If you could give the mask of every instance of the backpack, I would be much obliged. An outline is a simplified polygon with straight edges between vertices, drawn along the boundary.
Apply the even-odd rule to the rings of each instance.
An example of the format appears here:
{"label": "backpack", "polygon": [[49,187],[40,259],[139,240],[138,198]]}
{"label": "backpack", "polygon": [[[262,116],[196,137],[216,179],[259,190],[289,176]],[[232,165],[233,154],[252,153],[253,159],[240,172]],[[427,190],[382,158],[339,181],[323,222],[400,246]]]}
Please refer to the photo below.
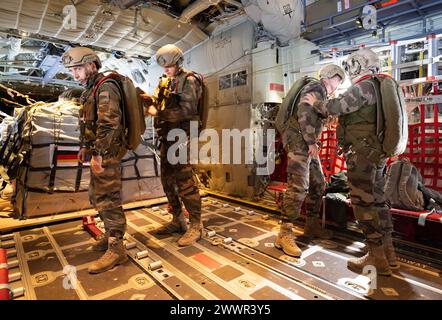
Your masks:
{"label": "backpack", "polygon": [[396,161],[391,164],[387,172],[387,176],[385,188],[385,197],[392,207],[402,209],[414,211],[421,211],[425,209],[425,202],[423,194],[420,189],[420,185],[423,185],[423,179],[416,167],[407,160],[402,159]]}
{"label": "backpack", "polygon": [[200,131],[206,129],[207,125],[209,106],[208,95],[208,88],[203,76],[204,75],[191,71],[183,70],[183,74],[178,79],[178,83],[177,94],[180,95],[182,94],[184,86],[187,80],[190,75],[194,76],[200,84],[202,89],[201,97],[200,97],[197,108],[200,123],[199,128]]}
{"label": "backpack", "polygon": [[301,91],[306,85],[312,81],[318,81],[311,77],[305,76],[296,81],[292,86],[286,96],[283,100],[280,106],[277,114],[275,120],[275,127],[282,137],[289,126],[289,121],[290,117],[296,114],[297,106]]}
{"label": "backpack", "polygon": [[143,100],[141,96],[142,90],[137,87],[135,87],[131,79],[115,72],[112,72],[105,76],[96,83],[93,92],[94,96],[97,102],[96,94],[99,87],[105,82],[112,82],[116,84],[119,89],[122,100],[122,104],[123,108],[122,112],[123,118],[123,125],[125,133],[125,147],[129,150],[135,150],[141,141],[141,137],[144,133],[146,129]]}
{"label": "backpack", "polygon": [[361,78],[358,82],[370,78],[374,81],[377,98],[377,124],[376,133],[380,143],[381,142],[383,151],[387,157],[393,157],[402,154],[406,149],[408,138],[408,119],[405,102],[402,90],[396,81],[388,75],[380,74],[375,75],[368,75]]}

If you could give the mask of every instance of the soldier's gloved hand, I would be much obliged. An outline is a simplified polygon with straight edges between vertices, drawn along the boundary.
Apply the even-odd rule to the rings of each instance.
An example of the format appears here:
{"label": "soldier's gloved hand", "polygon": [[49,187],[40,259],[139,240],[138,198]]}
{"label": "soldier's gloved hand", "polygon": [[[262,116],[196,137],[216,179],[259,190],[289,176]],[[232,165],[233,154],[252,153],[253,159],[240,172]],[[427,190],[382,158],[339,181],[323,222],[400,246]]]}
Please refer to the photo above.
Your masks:
{"label": "soldier's gloved hand", "polygon": [[92,171],[97,174],[101,173],[105,170],[104,169],[102,166],[102,157],[100,156],[92,156],[91,162],[90,163]]}
{"label": "soldier's gloved hand", "polygon": [[315,95],[311,93],[307,93],[301,100],[300,103],[305,103],[311,105],[312,105],[318,100],[316,96]]}
{"label": "soldier's gloved hand", "polygon": [[77,158],[80,163],[82,163],[86,162],[86,157],[87,149],[85,148],[80,148],[80,149],[77,155]]}
{"label": "soldier's gloved hand", "polygon": [[308,152],[309,156],[313,157],[317,157],[319,155],[319,151],[320,149],[318,145],[316,144],[313,144],[309,145],[309,150]]}

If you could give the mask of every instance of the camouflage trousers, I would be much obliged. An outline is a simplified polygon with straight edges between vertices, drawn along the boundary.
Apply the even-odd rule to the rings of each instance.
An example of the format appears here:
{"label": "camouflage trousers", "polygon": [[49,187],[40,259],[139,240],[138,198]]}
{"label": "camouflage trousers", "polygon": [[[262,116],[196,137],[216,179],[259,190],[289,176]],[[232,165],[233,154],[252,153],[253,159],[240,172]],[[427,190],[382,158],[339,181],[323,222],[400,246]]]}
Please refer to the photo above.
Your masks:
{"label": "camouflage trousers", "polygon": [[301,208],[305,199],[306,215],[312,217],[318,217],[321,205],[322,197],[325,190],[325,180],[319,157],[310,157],[305,154],[295,154],[289,151],[288,155],[287,174],[287,189],[283,196],[282,207],[282,215],[284,220],[294,221],[300,216]]}
{"label": "camouflage trousers", "polygon": [[103,165],[104,171],[101,173],[95,173],[91,170],[90,186],[89,191],[89,198],[91,203],[98,212],[101,219],[104,223],[106,231],[110,231],[111,235],[116,236],[118,234],[121,236],[126,232],[126,220],[122,205],[121,193],[122,187],[120,160],[114,159],[110,159],[105,161]]}
{"label": "camouflage trousers", "polygon": [[175,142],[170,142],[162,142],[160,151],[161,171],[161,179],[163,188],[174,215],[178,215],[182,213],[181,204],[181,200],[189,214],[190,223],[197,223],[201,222],[201,199],[198,187],[194,180],[193,175],[192,165],[188,163],[184,164],[170,164],[167,158],[168,148]]}
{"label": "camouflage trousers", "polygon": [[385,202],[384,192],[385,182],[385,170],[387,159],[382,159],[376,163],[367,160],[366,157],[353,153],[346,157],[348,181],[350,186],[350,195],[354,214],[368,242],[378,245],[382,244],[382,236],[386,233],[393,231],[393,226],[391,214]]}

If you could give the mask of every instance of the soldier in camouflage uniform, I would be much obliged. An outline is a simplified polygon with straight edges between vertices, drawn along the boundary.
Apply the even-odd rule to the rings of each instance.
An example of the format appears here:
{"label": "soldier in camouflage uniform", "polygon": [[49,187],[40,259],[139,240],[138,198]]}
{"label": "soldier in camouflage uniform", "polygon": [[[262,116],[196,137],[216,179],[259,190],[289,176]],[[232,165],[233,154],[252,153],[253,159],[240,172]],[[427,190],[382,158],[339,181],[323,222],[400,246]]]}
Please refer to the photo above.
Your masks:
{"label": "soldier in camouflage uniform", "polygon": [[[325,181],[319,157],[319,140],[323,126],[323,119],[319,117],[310,104],[298,102],[296,114],[288,119],[289,124],[284,141],[288,156],[287,173],[287,189],[284,194],[282,206],[282,226],[274,244],[288,255],[297,257],[301,256],[301,251],[294,240],[293,223],[300,215],[302,205],[305,200],[307,218],[304,231],[304,235],[309,238],[317,237],[327,239],[332,237],[331,231],[322,229],[319,222],[319,213],[322,199],[325,189]],[[344,71],[336,65],[330,65],[320,69],[320,81],[311,81],[300,91],[300,100],[308,93],[314,94],[319,100],[323,101],[338,87],[345,77]]]}
{"label": "soldier in camouflage uniform", "polygon": [[[173,45],[166,45],[159,49],[156,55],[157,63],[164,68],[166,75],[162,77],[155,94],[146,103],[148,115],[156,116],[156,125],[161,143],[160,155],[161,161],[161,176],[163,187],[173,214],[173,221],[156,231],[157,234],[170,234],[174,232],[184,234],[178,241],[178,246],[189,246],[202,237],[201,206],[201,200],[198,187],[194,181],[192,165],[187,160],[186,164],[171,164],[167,156],[169,148],[177,142],[167,140],[167,134],[174,129],[181,129],[185,131],[187,136],[187,155],[189,160],[190,154],[189,145],[190,121],[199,121],[198,104],[202,94],[202,88],[200,80],[192,73],[182,68],[183,54],[179,48]],[[188,229],[182,208],[181,200],[189,214],[190,225]]]}
{"label": "soldier in camouflage uniform", "polygon": [[339,119],[338,137],[344,149],[348,171],[348,180],[351,188],[350,195],[355,216],[366,238],[368,253],[361,258],[352,259],[348,260],[348,268],[360,273],[365,266],[372,265],[376,267],[378,274],[387,276],[391,275],[391,270],[398,267],[391,236],[393,228],[391,215],[385,202],[384,196],[386,157],[382,150],[382,144],[378,139],[376,134],[377,112],[377,99],[376,92],[369,76],[378,72],[380,68],[380,63],[376,54],[368,49],[362,49],[349,56],[346,62],[346,71],[352,79],[352,85],[345,94],[336,99],[331,99],[326,103],[319,101],[313,96],[305,96],[304,101],[314,104],[314,108],[323,116],[338,115]]}
{"label": "soldier in camouflage uniform", "polygon": [[121,193],[122,186],[120,164],[122,159],[126,152],[124,130],[122,123],[122,109],[120,105],[122,100],[118,87],[113,82],[105,82],[98,87],[94,96],[94,90],[97,84],[105,75],[97,71],[101,68],[100,59],[93,50],[83,47],[77,47],[71,49],[64,54],[62,60],[65,67],[69,68],[74,77],[85,89],[80,99],[82,105],[80,111],[80,151],[77,157],[82,164],[90,157],[91,175],[90,181],[89,196],[91,203],[98,212],[105,226],[106,231],[92,247],[97,251],[106,251],[104,255],[87,269],[91,273],[98,273],[103,272],[127,261],[127,256],[123,243],[123,238],[126,228],[126,220],[122,206]]}

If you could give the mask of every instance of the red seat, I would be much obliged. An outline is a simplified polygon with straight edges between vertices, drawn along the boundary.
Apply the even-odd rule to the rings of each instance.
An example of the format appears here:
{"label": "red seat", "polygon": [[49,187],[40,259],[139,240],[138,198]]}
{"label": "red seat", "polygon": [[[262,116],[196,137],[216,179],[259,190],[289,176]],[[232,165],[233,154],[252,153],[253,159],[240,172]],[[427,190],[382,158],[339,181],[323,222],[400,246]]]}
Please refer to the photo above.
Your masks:
{"label": "red seat", "polygon": [[[397,215],[401,215],[418,218],[423,214],[427,214],[430,212],[428,211],[411,211],[393,208],[390,210],[392,214]],[[442,223],[442,215],[437,213],[432,213],[428,215],[427,215],[425,219],[434,221]]]}

